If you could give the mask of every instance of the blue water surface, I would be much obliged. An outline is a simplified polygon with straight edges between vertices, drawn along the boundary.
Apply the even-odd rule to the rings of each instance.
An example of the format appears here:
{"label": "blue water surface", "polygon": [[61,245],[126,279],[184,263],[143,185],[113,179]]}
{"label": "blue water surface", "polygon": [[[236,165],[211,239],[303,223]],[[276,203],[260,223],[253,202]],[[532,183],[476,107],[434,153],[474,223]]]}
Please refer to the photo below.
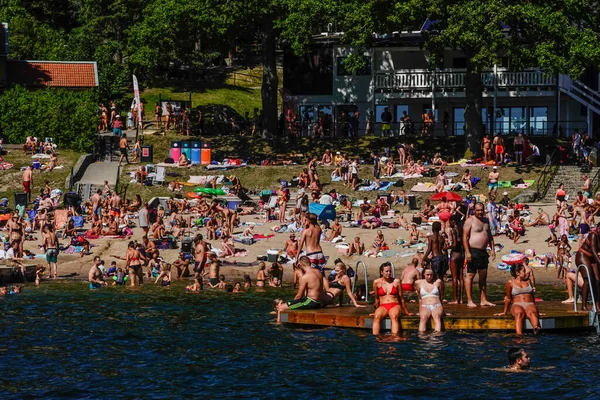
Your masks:
{"label": "blue water surface", "polygon": [[[214,291],[197,294],[185,293],[181,284],[168,289],[147,285],[137,291],[119,286],[90,291],[84,283],[56,283],[37,288],[27,287],[21,294],[0,298],[0,398],[156,398],[160,399],[212,397],[261,398],[475,398],[600,398],[600,338],[594,334],[567,335],[547,334],[517,338],[514,334],[447,332],[439,335],[408,333],[398,341],[387,335],[375,339],[369,331],[331,328],[299,329],[276,325],[271,314],[272,298],[291,295],[289,290],[228,294]],[[535,371],[527,373],[507,373],[490,369],[507,365],[506,352],[511,346],[522,346],[530,353]]]}

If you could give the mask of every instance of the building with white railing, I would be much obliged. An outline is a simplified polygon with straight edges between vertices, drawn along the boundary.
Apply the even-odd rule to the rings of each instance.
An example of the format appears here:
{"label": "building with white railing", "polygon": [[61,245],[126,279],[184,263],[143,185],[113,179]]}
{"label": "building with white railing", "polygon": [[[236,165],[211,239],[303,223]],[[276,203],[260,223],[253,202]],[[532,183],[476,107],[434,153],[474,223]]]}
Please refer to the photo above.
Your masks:
{"label": "building with white railing", "polygon": [[[465,81],[466,59],[460,51],[449,49],[444,54],[443,67],[430,69],[427,53],[420,48],[421,40],[420,31],[376,38],[373,47],[364,54],[364,67],[356,72],[345,68],[344,62],[353,49],[339,43],[339,35],[325,33],[315,37],[313,51],[299,58],[288,52],[284,56],[284,86],[287,97],[286,106],[294,111],[286,113],[287,127],[293,126],[304,135],[312,135],[321,114],[326,134],[338,136],[373,134],[381,135],[381,115],[386,107],[392,114],[392,134],[420,132],[421,114],[430,110],[435,114],[435,135],[460,135],[464,133]],[[488,133],[567,136],[576,130],[594,132],[600,128],[600,86],[598,69],[590,68],[580,80],[532,68],[514,71],[507,61],[502,59],[502,63],[481,74],[483,89],[482,121]],[[399,121],[405,111],[414,123],[410,129]],[[296,124],[290,124],[289,118],[296,118]],[[369,117],[371,131],[367,133]]]}

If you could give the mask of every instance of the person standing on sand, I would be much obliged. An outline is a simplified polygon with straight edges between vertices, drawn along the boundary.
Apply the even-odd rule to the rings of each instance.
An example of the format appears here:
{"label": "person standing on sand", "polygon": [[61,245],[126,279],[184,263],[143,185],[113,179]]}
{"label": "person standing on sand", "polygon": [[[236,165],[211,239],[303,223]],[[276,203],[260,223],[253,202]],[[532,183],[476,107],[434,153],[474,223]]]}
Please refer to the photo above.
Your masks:
{"label": "person standing on sand", "polygon": [[22,179],[24,191],[27,195],[27,200],[31,202],[31,193],[33,186],[33,172],[32,174],[33,169],[31,165],[28,165],[24,172]]}
{"label": "person standing on sand", "polygon": [[44,233],[43,240],[43,247],[45,251],[46,255],[46,259],[48,263],[49,275],[56,279],[57,277],[57,259],[59,251],[58,247],[59,243],[56,234],[52,230],[52,225],[46,224],[43,229]]}
{"label": "person standing on sand", "polygon": [[210,252],[208,257],[210,261],[209,270],[209,286],[212,288],[218,288],[219,284],[219,280],[220,268],[221,264],[214,252]]}
{"label": "person standing on sand", "polygon": [[103,190],[99,189],[90,198],[92,205],[92,215],[96,215],[100,217],[102,215],[101,200],[102,191]]}
{"label": "person standing on sand", "polygon": [[194,250],[194,279],[199,278],[200,285],[200,289],[202,289],[202,277],[207,257],[208,246],[203,240],[203,236],[199,233],[194,240],[195,245]]}
{"label": "person standing on sand", "polygon": [[469,217],[465,222],[463,229],[463,244],[465,251],[465,259],[467,263],[467,273],[465,281],[465,285],[468,303],[466,307],[476,307],[472,297],[473,279],[478,272],[479,274],[480,300],[480,306],[496,306],[487,300],[487,274],[489,258],[486,248],[489,245],[491,249],[491,256],[493,261],[495,258],[495,246],[488,219],[484,217],[484,206],[481,202],[477,202],[474,207],[474,215]]}
{"label": "person standing on sand", "polygon": [[305,216],[304,224],[304,228],[298,248],[301,252],[306,243],[306,255],[310,262],[311,267],[319,270],[324,278],[325,277],[324,268],[326,264],[326,259],[321,246],[320,245],[321,229],[318,223],[317,215],[313,213],[310,213]]}

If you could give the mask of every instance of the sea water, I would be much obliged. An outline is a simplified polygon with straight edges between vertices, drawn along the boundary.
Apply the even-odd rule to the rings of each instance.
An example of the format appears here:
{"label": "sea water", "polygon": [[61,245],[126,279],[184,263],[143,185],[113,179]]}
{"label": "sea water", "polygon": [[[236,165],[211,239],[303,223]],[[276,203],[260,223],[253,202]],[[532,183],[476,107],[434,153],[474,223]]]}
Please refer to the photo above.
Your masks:
{"label": "sea water", "polygon": [[[170,289],[147,285],[139,289],[113,287],[91,290],[82,283],[49,283],[40,288],[28,287],[20,294],[0,298],[0,398],[165,398],[211,398],[215,397],[312,399],[317,398],[553,398],[600,398],[600,337],[595,334],[546,334],[517,338],[513,333],[455,332],[421,335],[408,331],[397,340],[387,334],[375,339],[369,331],[331,328],[301,329],[274,324],[272,298],[293,296],[289,288],[231,294],[208,290],[199,294],[186,293],[179,282]],[[513,346],[523,347],[531,355],[534,371],[527,373],[510,373],[493,370],[507,365],[506,351]]]}

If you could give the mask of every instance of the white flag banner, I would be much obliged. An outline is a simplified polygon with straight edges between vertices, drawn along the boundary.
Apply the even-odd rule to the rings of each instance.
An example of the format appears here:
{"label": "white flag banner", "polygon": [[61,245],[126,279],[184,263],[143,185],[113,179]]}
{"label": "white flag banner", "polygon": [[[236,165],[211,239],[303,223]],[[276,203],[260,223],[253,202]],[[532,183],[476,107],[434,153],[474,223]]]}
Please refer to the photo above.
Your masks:
{"label": "white flag banner", "polygon": [[137,120],[139,125],[142,126],[142,113],[140,105],[139,88],[137,77],[133,75],[134,99],[137,106]]}

